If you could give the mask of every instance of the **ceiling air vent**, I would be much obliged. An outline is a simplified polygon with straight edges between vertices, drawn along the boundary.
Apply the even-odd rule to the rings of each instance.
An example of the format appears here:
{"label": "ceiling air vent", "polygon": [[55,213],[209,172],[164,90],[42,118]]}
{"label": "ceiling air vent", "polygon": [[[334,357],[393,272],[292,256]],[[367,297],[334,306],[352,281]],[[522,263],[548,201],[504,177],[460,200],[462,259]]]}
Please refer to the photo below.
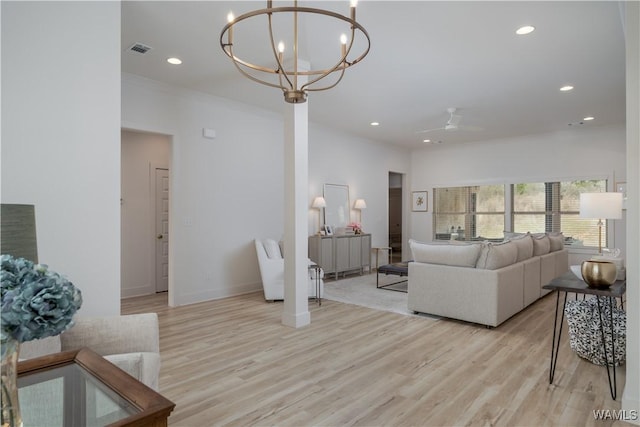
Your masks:
{"label": "ceiling air vent", "polygon": [[130,51],[141,54],[145,54],[146,53],[152,49],[151,47],[141,43],[134,43],[128,50]]}

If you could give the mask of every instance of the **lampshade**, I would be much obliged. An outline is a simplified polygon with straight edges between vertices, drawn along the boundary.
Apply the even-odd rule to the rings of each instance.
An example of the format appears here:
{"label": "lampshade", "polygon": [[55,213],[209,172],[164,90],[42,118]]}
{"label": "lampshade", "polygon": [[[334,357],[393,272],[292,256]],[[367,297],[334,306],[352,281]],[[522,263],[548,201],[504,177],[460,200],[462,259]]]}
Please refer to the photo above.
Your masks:
{"label": "lampshade", "polygon": [[599,193],[580,193],[580,217],[584,218],[601,219],[618,219],[622,218],[622,193],[612,192],[604,192]]}
{"label": "lampshade", "polygon": [[358,209],[359,210],[368,208],[364,199],[357,199],[354,204],[354,209]]}
{"label": "lampshade", "polygon": [[315,197],[312,203],[312,208],[322,208],[326,207],[326,202],[324,198],[325,197],[319,196],[317,197]]}
{"label": "lampshade", "polygon": [[36,263],[38,262],[38,257],[36,231],[35,210],[34,205],[11,204],[2,203],[0,206],[0,246],[3,254],[11,255],[16,258],[24,258]]}

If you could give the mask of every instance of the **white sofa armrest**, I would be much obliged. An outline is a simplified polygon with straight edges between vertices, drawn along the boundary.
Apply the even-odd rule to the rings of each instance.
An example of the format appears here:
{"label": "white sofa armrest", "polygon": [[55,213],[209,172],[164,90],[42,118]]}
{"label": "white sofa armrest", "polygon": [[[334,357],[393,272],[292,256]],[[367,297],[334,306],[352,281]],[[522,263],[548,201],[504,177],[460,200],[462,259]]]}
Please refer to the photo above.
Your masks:
{"label": "white sofa armrest", "polygon": [[158,353],[146,352],[140,352],[136,353],[132,353],[108,355],[103,357],[130,375],[154,390],[158,391],[158,379],[160,367],[160,356]]}

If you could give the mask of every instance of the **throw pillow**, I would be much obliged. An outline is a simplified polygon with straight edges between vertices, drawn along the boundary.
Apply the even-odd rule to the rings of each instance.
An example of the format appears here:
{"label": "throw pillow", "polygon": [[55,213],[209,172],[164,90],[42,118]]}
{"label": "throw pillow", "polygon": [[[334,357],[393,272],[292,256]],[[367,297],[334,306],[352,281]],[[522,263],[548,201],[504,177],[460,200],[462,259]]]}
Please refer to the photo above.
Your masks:
{"label": "throw pillow", "polygon": [[481,248],[481,244],[457,245],[448,245],[436,243],[434,244],[420,243],[410,239],[409,243],[414,261],[433,264],[447,265],[465,267],[475,267]]}
{"label": "throw pillow", "polygon": [[517,237],[513,237],[509,240],[516,245],[517,249],[517,262],[519,262],[531,258],[533,255],[533,241],[530,234],[525,234]]}
{"label": "throw pillow", "polygon": [[550,252],[550,241],[547,235],[543,233],[533,234],[533,249],[534,247],[533,254],[534,256],[538,256],[546,254]]}
{"label": "throw pillow", "polygon": [[480,268],[490,270],[496,270],[515,263],[518,255],[518,248],[514,243],[510,241],[498,243],[490,242],[486,243],[482,254],[478,261],[477,267]]}
{"label": "throw pillow", "polygon": [[520,237],[530,234],[528,233],[510,232],[505,230],[504,232],[503,230],[504,236],[504,240],[510,240],[514,238]]}
{"label": "throw pillow", "polygon": [[280,259],[283,257],[282,256],[278,242],[272,239],[266,239],[263,243],[266,252],[269,259]]}
{"label": "throw pillow", "polygon": [[550,252],[561,250],[564,248],[564,236],[562,232],[555,232],[553,233],[548,233],[548,235],[550,243]]}

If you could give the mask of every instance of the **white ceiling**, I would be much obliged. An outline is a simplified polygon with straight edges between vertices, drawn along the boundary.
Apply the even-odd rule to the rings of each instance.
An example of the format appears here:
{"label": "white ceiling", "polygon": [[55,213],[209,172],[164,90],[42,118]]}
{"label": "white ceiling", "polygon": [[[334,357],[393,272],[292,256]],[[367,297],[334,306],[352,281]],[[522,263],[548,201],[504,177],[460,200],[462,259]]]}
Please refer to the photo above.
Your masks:
{"label": "white ceiling", "polygon": [[[358,3],[357,19],[367,30],[371,38],[371,51],[363,61],[347,71],[341,83],[329,91],[309,93],[309,120],[370,139],[413,148],[427,145],[423,139],[452,144],[571,129],[576,132],[587,127],[625,123],[625,80],[624,30],[620,3],[612,1],[489,2],[365,1]],[[237,15],[265,6],[265,2],[247,1],[133,1],[122,3],[122,71],[281,112],[285,101],[280,90],[260,85],[240,75],[219,47],[219,37],[229,11]],[[304,20],[301,24],[301,56],[308,55],[312,65],[334,49],[337,56],[339,48],[319,37],[331,26]],[[462,118],[460,125],[483,129],[415,133],[420,130],[444,126],[448,118],[447,107],[457,107]],[[348,1],[326,2],[304,2],[305,6],[330,8],[348,15]],[[138,41],[154,48],[145,55],[130,52],[128,48]],[[261,55],[265,49],[256,42],[248,43],[246,55]],[[535,26],[537,31],[525,36],[516,36],[515,29],[526,24]],[[175,55],[183,60],[183,65],[171,66],[165,59]],[[234,34],[235,45],[240,49],[242,35],[239,27]],[[267,31],[261,19],[257,27],[247,27],[246,31]],[[560,93],[559,88],[567,83],[574,86],[574,91]],[[595,120],[579,124],[585,116],[594,116]],[[293,2],[274,2],[275,6],[289,5]],[[379,127],[369,126],[372,121],[381,122]]]}

